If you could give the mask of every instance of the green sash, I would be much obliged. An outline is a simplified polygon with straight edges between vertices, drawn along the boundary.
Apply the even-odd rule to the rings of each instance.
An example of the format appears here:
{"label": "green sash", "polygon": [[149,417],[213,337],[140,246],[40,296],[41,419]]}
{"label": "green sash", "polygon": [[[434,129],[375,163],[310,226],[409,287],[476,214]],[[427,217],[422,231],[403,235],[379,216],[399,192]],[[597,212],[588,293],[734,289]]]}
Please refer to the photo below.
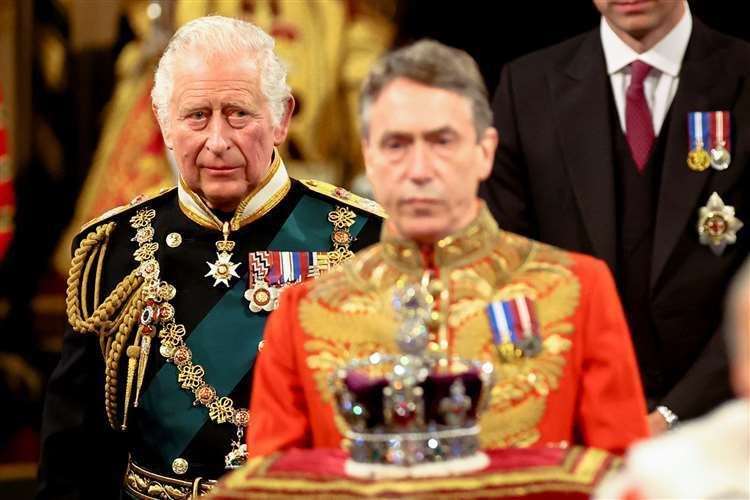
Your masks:
{"label": "green sash", "polygon": [[[186,343],[193,353],[194,362],[204,367],[207,382],[215,388],[219,396],[228,395],[249,370],[256,355],[259,343],[262,339],[266,315],[253,314],[246,305],[243,295],[246,289],[247,277],[246,273],[224,295],[186,339]],[[191,391],[180,389],[177,380],[177,367],[171,363],[165,363],[152,380],[140,400],[144,439],[150,446],[159,451],[167,467],[180,456],[208,419],[208,409],[193,406],[194,397]],[[318,251],[330,248],[332,227],[327,221],[327,214],[333,209],[333,205],[313,197],[303,196],[269,246],[267,250],[306,251]],[[366,222],[366,217],[358,216],[350,231],[353,237],[358,234]],[[230,451],[230,443],[222,443]]]}

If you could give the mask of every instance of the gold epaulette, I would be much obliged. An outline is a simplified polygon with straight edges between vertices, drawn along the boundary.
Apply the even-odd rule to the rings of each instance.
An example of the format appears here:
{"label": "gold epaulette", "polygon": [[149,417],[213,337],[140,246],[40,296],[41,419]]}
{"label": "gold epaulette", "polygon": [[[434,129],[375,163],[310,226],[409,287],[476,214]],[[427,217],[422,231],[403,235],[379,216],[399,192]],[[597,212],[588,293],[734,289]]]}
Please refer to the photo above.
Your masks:
{"label": "gold epaulette", "polygon": [[116,215],[134,207],[150,201],[174,190],[177,186],[173,186],[168,188],[162,188],[156,193],[149,195],[140,194],[134,198],[129,203],[115,207],[94,218],[82,225],[79,232],[82,232],[86,229]]}
{"label": "gold epaulette", "polygon": [[345,189],[322,181],[310,179],[300,180],[308,189],[334,199],[338,201],[383,218],[387,217],[385,210],[377,202],[357,195]]}

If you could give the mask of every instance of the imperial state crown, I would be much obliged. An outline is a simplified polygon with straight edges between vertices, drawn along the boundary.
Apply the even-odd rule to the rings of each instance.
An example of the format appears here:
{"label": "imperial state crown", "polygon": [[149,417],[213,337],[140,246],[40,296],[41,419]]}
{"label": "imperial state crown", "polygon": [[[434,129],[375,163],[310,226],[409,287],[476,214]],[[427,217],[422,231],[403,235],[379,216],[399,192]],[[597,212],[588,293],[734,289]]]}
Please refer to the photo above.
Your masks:
{"label": "imperial state crown", "polygon": [[396,287],[393,298],[393,307],[400,322],[395,341],[401,353],[395,354],[372,353],[368,358],[351,360],[335,372],[332,380],[337,410],[348,424],[346,435],[350,456],[347,469],[350,475],[366,477],[427,476],[462,473],[486,466],[486,457],[479,451],[479,416],[486,406],[494,380],[493,363],[453,358],[449,360],[437,359],[426,351],[431,335],[426,325],[431,316],[434,299],[427,290],[430,277],[427,273],[420,284]]}

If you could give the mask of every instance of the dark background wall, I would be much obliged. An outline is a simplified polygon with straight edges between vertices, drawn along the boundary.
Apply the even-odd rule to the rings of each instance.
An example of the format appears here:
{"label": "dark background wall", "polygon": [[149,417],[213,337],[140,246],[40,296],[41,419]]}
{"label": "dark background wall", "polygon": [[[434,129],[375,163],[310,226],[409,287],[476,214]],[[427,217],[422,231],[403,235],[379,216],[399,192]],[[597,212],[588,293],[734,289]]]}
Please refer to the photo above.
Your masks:
{"label": "dark background wall", "polygon": [[[503,64],[517,57],[561,41],[598,26],[600,16],[590,0],[526,0],[516,1],[504,0],[490,1],[468,0],[461,2],[441,0],[409,0],[399,3],[400,26],[396,44],[400,45],[424,37],[429,37],[466,50],[478,61],[490,93],[494,92]],[[688,0],[693,15],[715,29],[750,41],[750,0]]]}

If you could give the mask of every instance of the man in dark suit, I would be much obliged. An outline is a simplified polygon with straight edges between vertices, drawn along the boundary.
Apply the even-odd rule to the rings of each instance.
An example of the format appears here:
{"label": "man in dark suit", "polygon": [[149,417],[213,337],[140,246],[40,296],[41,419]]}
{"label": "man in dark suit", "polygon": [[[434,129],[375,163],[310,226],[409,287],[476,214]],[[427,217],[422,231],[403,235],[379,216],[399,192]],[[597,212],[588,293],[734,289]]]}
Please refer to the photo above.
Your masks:
{"label": "man in dark suit", "polygon": [[[500,141],[493,172],[481,191],[502,228],[569,249],[596,255],[607,262],[615,274],[633,336],[649,407],[652,432],[658,433],[680,420],[699,416],[730,396],[725,351],[719,331],[723,296],[728,281],[748,253],[750,228],[742,231],[740,221],[750,222],[750,195],[750,52],[750,45],[712,30],[693,18],[685,1],[626,2],[619,0],[593,0],[602,15],[601,27],[552,47],[515,60],[504,68],[493,105]],[[691,148],[704,155],[713,146],[719,160],[719,141],[702,144],[689,140],[688,118],[704,111],[713,138],[721,131],[732,156],[728,167],[720,161],[708,169],[708,155],[690,168],[686,159]],[[728,116],[719,128],[710,120]]]}

